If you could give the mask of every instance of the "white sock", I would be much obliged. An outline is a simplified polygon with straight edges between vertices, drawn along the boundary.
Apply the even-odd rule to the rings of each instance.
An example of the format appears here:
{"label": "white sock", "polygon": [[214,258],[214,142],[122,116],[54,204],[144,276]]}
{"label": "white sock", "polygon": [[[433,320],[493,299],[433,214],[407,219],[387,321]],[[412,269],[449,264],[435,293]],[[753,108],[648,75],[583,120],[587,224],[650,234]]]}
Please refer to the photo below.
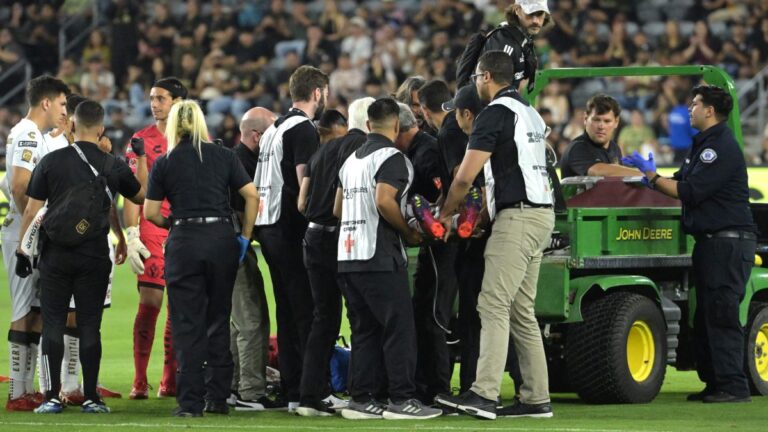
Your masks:
{"label": "white sock", "polygon": [[28,358],[29,346],[9,341],[9,363],[10,369],[9,380],[9,399],[16,399],[22,396],[25,392],[25,385],[26,369],[28,365]]}
{"label": "white sock", "polygon": [[69,393],[79,389],[79,373],[80,369],[79,354],[79,338],[67,335],[64,335],[64,354],[61,369],[61,391],[65,393]]}
{"label": "white sock", "polygon": [[[39,347],[39,344],[34,343],[30,343],[28,357],[29,366],[26,372],[26,377],[25,381],[26,393],[32,394],[35,393],[35,388],[34,384],[37,367],[38,364],[42,365],[39,356],[42,356],[42,351]],[[40,378],[40,387],[43,388],[43,384],[42,369],[41,367]],[[47,384],[44,388],[48,388]]]}

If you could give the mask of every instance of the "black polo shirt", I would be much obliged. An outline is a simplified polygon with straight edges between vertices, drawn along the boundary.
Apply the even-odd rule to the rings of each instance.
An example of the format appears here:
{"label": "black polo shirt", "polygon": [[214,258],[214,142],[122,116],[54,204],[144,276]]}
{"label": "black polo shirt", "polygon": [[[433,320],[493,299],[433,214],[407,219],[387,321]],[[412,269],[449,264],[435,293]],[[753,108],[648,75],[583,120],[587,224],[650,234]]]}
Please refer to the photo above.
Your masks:
{"label": "black polo shirt", "polygon": [[340,145],[338,156],[338,163],[337,174],[338,176],[338,171],[349,156],[361,147],[367,141],[367,135],[364,131],[354,128],[356,129],[350,129],[346,135],[337,139],[344,141]]}
{"label": "black polo shirt", "polygon": [[[371,259],[363,261],[338,261],[338,272],[377,272],[382,271],[390,272],[400,270],[407,266],[407,261],[402,254],[402,242],[399,234],[380,214],[377,230],[376,248],[374,255]],[[376,183],[386,183],[397,189],[396,199],[399,203],[403,193],[408,184],[408,172],[405,155],[399,153],[386,160],[380,167],[375,176]],[[394,147],[394,143],[382,135],[372,133],[367,136],[367,141],[353,154],[359,158],[363,158],[378,150],[388,147]],[[339,185],[343,184],[339,178]]]}
{"label": "black polo shirt", "polygon": [[[26,194],[31,198],[43,201],[48,200],[48,206],[49,210],[56,208],[67,191],[72,187],[90,182],[94,177],[92,170],[85,164],[71,145],[45,155],[33,171]],[[118,193],[129,198],[135,196],[142,187],[125,162],[110,154],[104,153],[94,143],[79,141],[76,143],[92,166],[98,171],[102,173],[108,158],[114,160],[113,166],[107,174],[107,184],[113,197]],[[109,257],[109,252],[106,238],[109,228],[107,224],[102,237],[97,237],[73,248],[67,248],[68,251],[94,257]],[[105,191],[102,198],[106,207],[109,203],[109,198]],[[104,218],[109,217],[105,212]]]}
{"label": "black polo shirt", "polygon": [[622,153],[620,148],[614,140],[610,140],[607,150],[601,145],[593,142],[586,132],[575,139],[568,147],[564,153],[561,160],[561,172],[563,178],[577,176],[587,176],[589,168],[598,163],[615,164],[620,164]]}
{"label": "black polo shirt", "polygon": [[730,129],[722,122],[694,136],[691,150],[680,170],[675,173],[673,178],[678,181],[677,188],[678,196],[682,203],[682,224],[685,231],[693,235],[718,232],[724,230],[738,230],[754,232],[756,229],[749,206],[748,174],[743,154]]}
{"label": "black polo shirt", "polygon": [[[258,160],[258,149],[253,151],[241,142],[232,149],[238,159],[243,166],[247,175],[252,179],[254,178],[256,167]],[[245,208],[245,201],[237,190],[231,190],[230,202],[232,209],[239,212],[243,212]]]}
{"label": "black polo shirt", "polygon": [[437,141],[434,137],[423,132],[419,131],[414,137],[407,150],[406,154],[413,166],[414,172],[414,178],[411,186],[409,190],[409,197],[419,193],[430,202],[435,203],[440,196],[441,191],[440,187],[442,182],[441,179],[443,171],[440,162],[440,154],[437,147]]}
{"label": "black polo shirt", "polygon": [[[476,116],[469,140],[468,149],[492,153],[490,160],[495,183],[494,194],[496,212],[522,202],[528,202],[522,171],[518,162],[518,150],[515,141],[515,125],[518,115],[503,105],[489,105]],[[510,87],[506,87],[498,92],[493,100],[505,97],[512,98],[528,107],[528,102],[521,98],[518,92]]]}
{"label": "black polo shirt", "polygon": [[231,150],[211,143],[201,143],[202,159],[188,137],[183,137],[177,146],[169,153],[156,160],[149,177],[149,184],[146,199],[161,201],[167,198],[170,204],[173,218],[208,217],[225,217],[233,215],[229,200],[231,191],[237,191],[252,181],[252,177],[248,176],[242,164]]}
{"label": "black polo shirt", "polygon": [[[319,135],[311,120],[302,122],[283,133],[283,155],[281,163],[281,169],[284,182],[282,193],[282,209],[296,212],[296,205],[300,185],[296,173],[296,166],[308,163],[311,157],[317,150],[320,144]],[[282,122],[293,116],[307,116],[304,112],[293,107],[287,114],[279,118],[275,123],[275,127],[279,126]]]}
{"label": "black polo shirt", "polygon": [[310,178],[305,215],[308,221],[328,226],[335,226],[339,220],[333,214],[333,208],[340,165],[339,160],[339,152],[342,146],[349,141],[344,139],[349,137],[351,132],[344,136],[334,139],[321,146],[319,150],[311,157],[305,173],[306,177]]}
{"label": "black polo shirt", "polygon": [[461,129],[456,119],[456,110],[447,113],[437,134],[437,143],[441,158],[443,172],[441,177],[442,189],[443,193],[447,195],[454,177],[454,171],[461,163],[466,152],[468,141],[468,136]]}

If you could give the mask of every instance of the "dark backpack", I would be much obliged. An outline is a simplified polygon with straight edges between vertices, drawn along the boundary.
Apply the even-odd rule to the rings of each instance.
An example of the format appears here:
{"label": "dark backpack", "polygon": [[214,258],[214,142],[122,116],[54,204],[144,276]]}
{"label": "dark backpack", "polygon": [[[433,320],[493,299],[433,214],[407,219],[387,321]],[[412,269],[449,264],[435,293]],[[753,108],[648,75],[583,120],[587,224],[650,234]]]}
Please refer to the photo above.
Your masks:
{"label": "dark backpack", "polygon": [[485,45],[487,38],[499,29],[498,27],[486,35],[486,34],[479,32],[471,36],[458,62],[456,73],[457,89],[462,87],[470,82],[470,76],[474,73],[477,63]]}
{"label": "dark backpack", "polygon": [[[485,47],[488,40],[496,33],[501,31],[502,38],[522,48],[525,59],[525,75],[529,81],[529,92],[533,87],[538,61],[533,41],[527,37],[517,26],[509,25],[498,26],[485,35],[481,32],[473,35],[468,42],[457,64],[456,75],[457,88],[460,88],[470,83],[470,77],[474,72],[480,57],[485,51]],[[491,49],[501,49],[501,47],[495,47]]]}
{"label": "dark backpack", "polygon": [[[94,238],[103,237],[105,232],[109,225],[108,214],[112,199],[112,195],[109,191],[107,185],[107,178],[114,163],[114,158],[107,156],[102,172],[98,173],[88,161],[77,146],[73,143],[73,146],[83,161],[88,164],[94,174],[94,178],[87,183],[75,185],[69,188],[59,200],[58,205],[48,210],[44,218],[42,225],[47,237],[55,244],[66,247],[74,247]],[[104,196],[105,192],[109,198],[109,202],[105,204]]]}

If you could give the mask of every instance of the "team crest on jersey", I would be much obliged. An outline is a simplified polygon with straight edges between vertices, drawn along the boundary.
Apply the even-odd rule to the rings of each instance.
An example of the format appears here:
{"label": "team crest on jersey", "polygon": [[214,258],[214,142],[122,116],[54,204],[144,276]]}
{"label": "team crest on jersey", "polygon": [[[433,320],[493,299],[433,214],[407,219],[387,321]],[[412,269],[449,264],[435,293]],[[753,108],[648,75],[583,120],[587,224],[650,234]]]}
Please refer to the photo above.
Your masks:
{"label": "team crest on jersey", "polygon": [[21,157],[24,162],[29,162],[32,160],[33,156],[32,151],[28,150],[24,150],[22,153],[22,157]]}
{"label": "team crest on jersey", "polygon": [[717,158],[717,153],[712,149],[706,149],[701,153],[700,158],[700,160],[705,163],[710,163],[714,162]]}

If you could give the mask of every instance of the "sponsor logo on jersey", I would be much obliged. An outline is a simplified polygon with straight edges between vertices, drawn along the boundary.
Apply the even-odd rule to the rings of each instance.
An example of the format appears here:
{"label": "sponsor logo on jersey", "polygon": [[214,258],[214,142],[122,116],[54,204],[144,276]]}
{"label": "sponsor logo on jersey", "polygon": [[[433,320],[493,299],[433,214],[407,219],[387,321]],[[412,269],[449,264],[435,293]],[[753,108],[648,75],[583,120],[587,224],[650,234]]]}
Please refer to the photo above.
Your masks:
{"label": "sponsor logo on jersey", "polygon": [[18,141],[17,147],[29,147],[33,148],[37,147],[37,142],[35,141],[20,141],[19,143]]}
{"label": "sponsor logo on jersey", "polygon": [[34,131],[30,131],[28,134],[28,136],[29,138],[34,140],[35,138],[36,140],[35,133]]}
{"label": "sponsor logo on jersey", "polygon": [[31,162],[33,157],[33,155],[32,151],[28,150],[24,150],[21,157],[24,162]]}

